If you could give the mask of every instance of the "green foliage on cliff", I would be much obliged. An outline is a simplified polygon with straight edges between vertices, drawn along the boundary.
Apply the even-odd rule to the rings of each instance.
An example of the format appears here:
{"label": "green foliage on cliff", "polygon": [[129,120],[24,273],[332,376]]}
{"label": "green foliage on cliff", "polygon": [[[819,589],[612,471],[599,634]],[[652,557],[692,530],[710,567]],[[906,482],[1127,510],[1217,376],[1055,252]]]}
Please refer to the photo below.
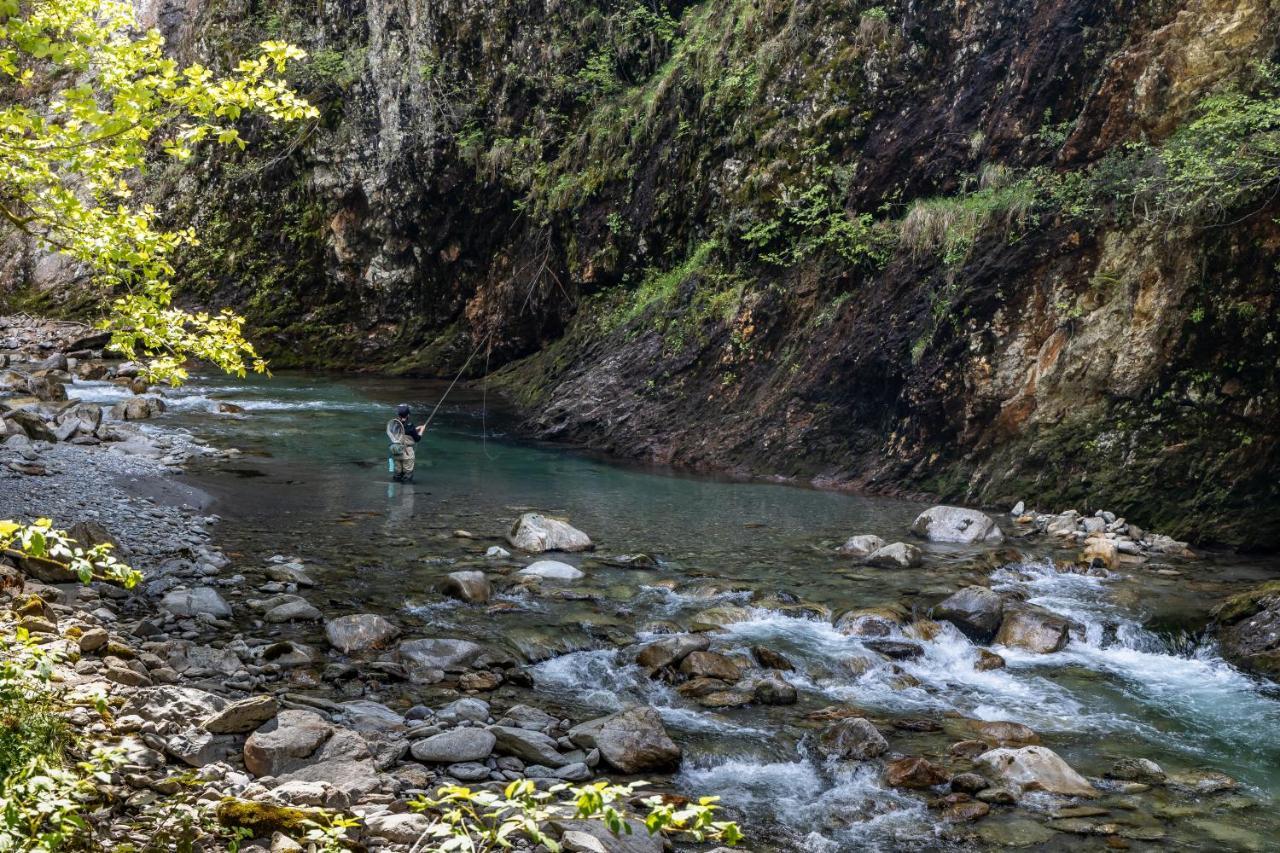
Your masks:
{"label": "green foliage on cliff", "polygon": [[255,111],[274,121],[293,122],[317,115],[279,79],[288,62],[305,54],[281,42],[262,42],[258,56],[241,61],[232,73],[219,78],[200,64],[182,68],[166,56],[159,31],[139,31],[131,3],[109,0],[0,0],[0,81],[23,96],[0,107],[0,220],[89,269],[112,303],[107,323],[114,332],[113,347],[127,357],[147,357],[150,377],[178,381],[185,378],[184,360],[196,356],[235,374],[265,367],[241,332],[243,320],[231,312],[190,313],[172,305],[172,254],[197,240],[192,228],[164,229],[153,206],[138,203],[132,194],[150,154],[157,147],[178,161],[187,161],[204,141],[244,147],[236,120]]}

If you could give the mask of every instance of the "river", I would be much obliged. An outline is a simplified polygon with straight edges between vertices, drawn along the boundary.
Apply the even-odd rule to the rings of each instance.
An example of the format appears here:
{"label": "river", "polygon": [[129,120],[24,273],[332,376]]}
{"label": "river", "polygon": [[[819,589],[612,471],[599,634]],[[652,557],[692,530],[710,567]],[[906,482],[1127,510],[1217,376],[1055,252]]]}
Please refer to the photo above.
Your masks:
{"label": "river", "polygon": [[[321,583],[315,601],[330,616],[348,612],[394,613],[409,636],[461,636],[499,646],[529,662],[537,703],[579,721],[639,701],[657,706],[686,756],[674,786],[689,793],[721,795],[761,850],[1101,849],[1104,839],[1066,818],[1045,827],[1059,805],[1043,794],[970,825],[940,823],[923,794],[885,788],[876,763],[834,764],[819,760],[804,747],[808,715],[830,706],[855,706],[889,730],[893,751],[945,760],[961,718],[1025,722],[1079,771],[1096,778],[1123,756],[1151,757],[1170,773],[1217,770],[1241,782],[1240,790],[1209,795],[1171,786],[1137,794],[1109,793],[1098,803],[1133,849],[1277,849],[1280,836],[1280,694],[1226,665],[1202,631],[1212,604],[1239,588],[1280,573],[1275,562],[1212,554],[1203,560],[1136,567],[1103,578],[1055,571],[1049,545],[1014,541],[999,550],[929,545],[923,569],[886,571],[857,565],[833,550],[847,536],[866,532],[899,541],[923,504],[772,484],[688,476],[666,470],[615,464],[585,453],[515,439],[512,416],[469,390],[451,395],[419,450],[416,484],[389,483],[382,427],[398,401],[428,412],[442,386],[390,379],[284,373],[269,380],[198,379],[170,395],[164,423],[244,452],[235,462],[195,468],[183,478],[211,496],[220,546],[239,563],[259,564],[276,554],[297,555]],[[981,580],[1079,621],[1086,630],[1059,653],[1038,655],[1000,648],[1008,667],[979,673],[976,646],[945,624],[917,660],[887,661],[831,627],[831,616],[854,607],[897,605],[918,613],[959,587]],[[750,617],[713,634],[713,649],[746,654],[752,645],[772,648],[794,663],[797,705],[709,711],[622,662],[621,646],[683,626],[693,614],[719,604],[750,607]],[[499,595],[497,609],[460,604],[433,591],[440,576],[463,567],[492,567],[483,555],[521,511],[533,508],[569,518],[597,541],[597,554],[564,558],[588,571],[572,596]],[[598,557],[641,552],[660,558],[657,571],[611,567]],[[107,402],[120,392],[110,385],[77,383],[77,396]],[[528,689],[506,685],[489,699],[518,702]],[[244,414],[213,414],[218,401],[242,406]],[[853,657],[872,661],[864,673],[845,665]]]}

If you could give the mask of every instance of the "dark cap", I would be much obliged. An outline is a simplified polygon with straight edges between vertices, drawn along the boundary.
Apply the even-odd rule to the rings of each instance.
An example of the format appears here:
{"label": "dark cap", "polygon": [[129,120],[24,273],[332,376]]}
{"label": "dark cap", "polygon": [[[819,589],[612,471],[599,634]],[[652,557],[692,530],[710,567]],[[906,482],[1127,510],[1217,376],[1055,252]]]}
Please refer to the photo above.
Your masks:
{"label": "dark cap", "polygon": [[401,403],[397,406],[396,413],[398,417],[407,417],[410,413],[410,405]]}

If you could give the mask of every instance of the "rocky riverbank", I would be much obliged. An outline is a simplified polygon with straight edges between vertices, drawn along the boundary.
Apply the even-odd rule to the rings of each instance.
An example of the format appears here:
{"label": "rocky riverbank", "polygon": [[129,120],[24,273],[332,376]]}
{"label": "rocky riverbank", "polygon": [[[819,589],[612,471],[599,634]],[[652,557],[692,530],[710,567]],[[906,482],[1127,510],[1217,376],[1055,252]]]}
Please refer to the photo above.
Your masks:
{"label": "rocky riverbank", "polygon": [[[152,420],[127,420],[127,406],[107,406],[95,428],[56,442],[30,436],[1,447],[0,514],[51,515],[83,536],[114,536],[148,577],[132,594],[100,583],[89,587],[11,574],[11,621],[41,626],[46,647],[69,653],[60,675],[72,698],[102,692],[112,701],[108,719],[81,707],[72,719],[128,752],[129,760],[106,791],[112,808],[98,815],[115,844],[143,845],[181,777],[186,798],[253,830],[252,846],[285,849],[300,836],[295,809],[335,808],[362,819],[357,839],[368,849],[406,850],[427,819],[407,809],[409,799],[444,784],[495,786],[526,777],[540,785],[642,774],[659,785],[730,797],[754,784],[750,769],[733,778],[708,777],[704,736],[671,725],[671,715],[702,714],[729,733],[745,721],[795,745],[795,754],[835,779],[867,779],[865,796],[827,808],[819,823],[874,821],[881,810],[903,811],[938,843],[977,847],[1103,841],[1112,847],[1213,840],[1250,850],[1259,833],[1230,825],[1234,815],[1256,815],[1259,801],[1215,765],[1222,756],[1211,752],[1197,763],[1154,761],[1131,744],[1084,751],[1054,730],[1013,721],[998,708],[943,712],[922,697],[987,677],[1028,680],[1035,661],[1100,648],[1090,625],[1031,601],[1031,587],[1049,577],[1101,582],[1128,570],[1165,582],[1194,571],[1187,548],[1107,512],[1013,513],[1007,520],[960,507],[933,507],[897,529],[817,546],[836,572],[872,576],[882,588],[919,573],[924,579],[877,603],[845,610],[820,596],[669,571],[664,556],[605,545],[558,518],[520,508],[505,535],[490,515],[473,534],[442,517],[423,537],[441,568],[431,590],[400,588],[394,609],[371,606],[361,596],[359,560],[340,569],[282,529],[280,553],[220,551],[200,494],[171,476],[187,460],[224,454]],[[133,385],[134,378],[85,352],[44,368],[66,343],[40,348],[34,334],[26,352],[10,352],[14,373],[93,371],[98,380]],[[635,681],[626,707],[589,713],[554,698],[558,676],[580,692],[596,682]],[[7,403],[55,429],[76,400],[30,400],[29,387]],[[636,585],[692,605],[640,622],[633,611]],[[556,633],[517,638],[519,613],[566,607]],[[805,838],[760,821],[752,849],[805,849]],[[461,632],[413,615],[409,595],[423,606],[466,615],[476,629]],[[761,633],[768,624],[811,633],[817,645],[788,645]],[[605,850],[659,850],[662,843],[642,835],[601,841]],[[33,451],[46,472],[27,475],[7,465]],[[892,712],[871,696],[901,696],[907,705]],[[579,655],[604,663],[605,670],[574,670]],[[129,443],[156,448],[146,454],[115,449]],[[165,399],[137,385],[143,401]],[[928,668],[946,660],[935,684]]]}
{"label": "rocky riverbank", "polygon": [[[669,771],[679,765],[680,751],[652,710],[638,709],[593,720],[566,720],[522,703],[499,708],[477,695],[507,680],[528,682],[516,662],[471,642],[445,638],[406,638],[381,615],[357,614],[327,620],[305,597],[313,584],[302,561],[281,557],[257,568],[237,566],[212,544],[209,527],[219,519],[201,514],[199,493],[164,480],[194,455],[235,456],[235,451],[213,451],[194,437],[138,424],[165,406],[127,365],[102,361],[101,338],[76,325],[18,319],[4,321],[4,438],[0,452],[0,516],[29,520],[48,516],[85,545],[109,541],[146,579],[134,592],[104,583],[80,585],[49,564],[12,554],[4,559],[0,631],[25,627],[54,658],[70,721],[99,744],[123,751],[124,763],[100,791],[103,808],[93,814],[103,840],[118,849],[149,849],[159,825],[193,803],[227,826],[246,826],[254,837],[242,850],[292,851],[318,807],[360,818],[349,838],[367,849],[407,850],[429,826],[427,817],[407,811],[408,799],[448,783],[496,787],[527,777],[542,787],[614,775]],[[117,382],[138,394],[107,410],[68,397],[65,387],[73,375]],[[595,825],[560,827],[579,834],[567,849],[661,851],[664,843],[641,832],[621,843]],[[424,701],[394,710],[373,699],[388,682],[422,693]],[[323,647],[281,639],[282,628],[312,624],[323,631]],[[487,580],[460,572],[455,594],[473,601],[487,598]],[[106,696],[110,711],[100,717],[82,703],[90,696]],[[538,551],[560,543],[520,535],[512,541]],[[554,534],[557,522],[534,520]]]}

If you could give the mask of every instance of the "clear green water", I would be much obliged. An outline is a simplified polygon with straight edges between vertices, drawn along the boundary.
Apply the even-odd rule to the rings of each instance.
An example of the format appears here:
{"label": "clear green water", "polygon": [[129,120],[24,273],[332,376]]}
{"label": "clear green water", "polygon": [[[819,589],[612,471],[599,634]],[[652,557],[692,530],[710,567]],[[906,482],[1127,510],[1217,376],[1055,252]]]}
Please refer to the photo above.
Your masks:
{"label": "clear green water", "polygon": [[[173,397],[168,422],[245,453],[240,459],[198,471],[190,479],[214,496],[221,543],[239,566],[252,568],[276,553],[299,555],[322,585],[308,595],[328,613],[373,611],[396,615],[409,636],[465,636],[503,648],[534,665],[533,701],[580,720],[638,701],[657,705],[686,754],[685,768],[673,784],[689,791],[722,794],[753,831],[759,849],[808,850],[998,848],[1035,839],[1036,849],[1102,849],[1102,837],[1040,830],[1050,802],[997,811],[976,825],[945,827],[920,795],[885,789],[875,766],[828,766],[806,753],[806,714],[831,705],[856,706],[884,725],[923,717],[952,727],[956,716],[1024,721],[1083,773],[1100,776],[1118,756],[1140,755],[1158,760],[1170,773],[1212,768],[1242,781],[1242,793],[1204,796],[1162,789],[1103,800],[1112,821],[1165,836],[1158,842],[1129,841],[1134,849],[1280,849],[1273,798],[1280,792],[1280,703],[1275,692],[1234,671],[1198,633],[1214,601],[1245,585],[1280,573],[1273,563],[1223,557],[1176,566],[1177,577],[1136,569],[1102,580],[1048,570],[1050,550],[1020,543],[997,552],[933,546],[920,570],[888,571],[860,567],[833,554],[833,546],[855,532],[899,540],[923,505],[776,485],[677,475],[665,470],[616,465],[583,453],[511,439],[512,418],[470,394],[454,392],[419,449],[417,483],[388,483],[383,428],[396,402],[413,402],[420,421],[443,388],[404,381],[294,374],[263,381],[199,381]],[[828,616],[777,606],[797,600],[822,613],[895,602],[917,611],[995,570],[997,583],[1081,622],[1088,630],[1061,653],[1041,657],[1005,650],[1007,670],[974,672],[975,648],[949,629],[926,644],[923,658],[853,676],[841,662],[866,653],[858,641],[831,630]],[[731,653],[758,643],[782,652],[796,664],[797,706],[709,712],[621,663],[617,648],[654,630],[683,626],[695,612],[720,603],[753,607],[752,617],[716,635],[716,648]],[[482,555],[524,508],[565,515],[597,541],[597,555],[565,558],[589,572],[566,599],[507,594],[498,613],[442,599],[433,589],[441,576],[464,566],[509,574],[526,561],[487,561]],[[894,729],[892,749],[945,760],[954,730],[926,734]],[[597,557],[644,551],[663,559],[658,572],[611,568]],[[492,697],[498,704],[530,699],[527,691],[505,686]],[[395,704],[425,698],[390,686],[378,698]],[[219,399],[246,407],[243,417],[209,413]],[[88,385],[80,393],[106,400],[115,389]],[[300,639],[316,641],[314,629],[284,628]]]}

